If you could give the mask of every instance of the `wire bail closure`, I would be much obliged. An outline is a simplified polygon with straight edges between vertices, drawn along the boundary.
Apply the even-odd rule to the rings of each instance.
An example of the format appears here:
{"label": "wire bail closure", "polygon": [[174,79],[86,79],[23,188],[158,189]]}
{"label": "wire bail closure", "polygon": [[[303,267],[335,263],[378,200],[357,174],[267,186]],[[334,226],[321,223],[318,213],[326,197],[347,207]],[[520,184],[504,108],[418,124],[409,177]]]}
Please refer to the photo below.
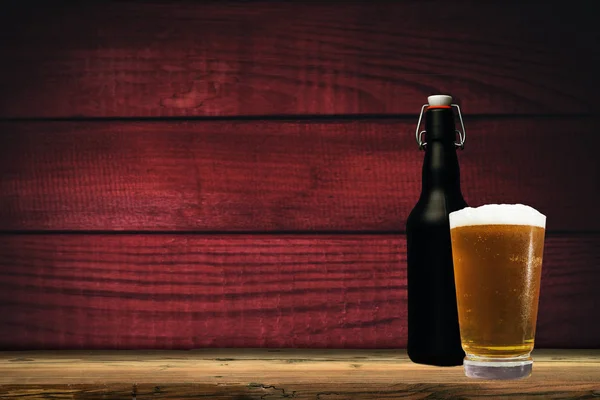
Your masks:
{"label": "wire bail closure", "polygon": [[[416,140],[419,146],[419,150],[424,150],[427,143],[423,141],[423,136],[426,132],[425,130],[419,131],[421,124],[425,108],[429,107],[429,104],[424,104],[421,109],[417,126],[416,131]],[[455,142],[455,146],[463,150],[466,137],[466,133],[461,113],[460,108],[457,104],[451,104],[451,107],[456,107],[460,122],[462,130],[463,131],[455,130],[455,132],[459,137],[459,142]]]}

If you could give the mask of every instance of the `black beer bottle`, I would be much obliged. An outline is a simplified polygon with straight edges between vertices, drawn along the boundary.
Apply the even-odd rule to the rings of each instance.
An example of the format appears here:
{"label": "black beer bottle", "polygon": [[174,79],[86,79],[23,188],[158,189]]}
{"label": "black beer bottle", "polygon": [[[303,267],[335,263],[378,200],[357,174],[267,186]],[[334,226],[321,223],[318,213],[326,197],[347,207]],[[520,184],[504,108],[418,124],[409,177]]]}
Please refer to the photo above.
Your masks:
{"label": "black beer bottle", "polygon": [[422,190],[419,200],[407,219],[408,284],[408,355],[413,362],[440,366],[462,365],[464,354],[461,346],[449,226],[449,213],[468,206],[461,195],[457,148],[464,146],[464,125],[459,133],[455,128],[453,107],[457,108],[462,126],[462,117],[458,106],[451,104],[452,97],[439,95],[428,97],[429,104],[422,107],[419,125],[425,109],[425,132],[419,132],[420,126],[417,126],[417,140],[421,149],[426,149],[422,173]]}

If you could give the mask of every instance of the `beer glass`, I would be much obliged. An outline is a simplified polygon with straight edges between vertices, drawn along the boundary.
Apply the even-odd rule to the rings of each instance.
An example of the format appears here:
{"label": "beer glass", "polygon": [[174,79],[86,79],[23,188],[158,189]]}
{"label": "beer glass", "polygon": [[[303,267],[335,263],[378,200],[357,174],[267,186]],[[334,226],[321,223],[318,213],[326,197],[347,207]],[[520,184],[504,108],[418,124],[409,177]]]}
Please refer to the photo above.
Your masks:
{"label": "beer glass", "polygon": [[531,374],[533,362],[530,355],[534,345],[546,220],[545,216],[531,207],[519,204],[495,204],[472,208],[466,208],[449,214],[461,343],[466,355],[463,364],[467,377],[490,379],[515,379],[527,377]]}

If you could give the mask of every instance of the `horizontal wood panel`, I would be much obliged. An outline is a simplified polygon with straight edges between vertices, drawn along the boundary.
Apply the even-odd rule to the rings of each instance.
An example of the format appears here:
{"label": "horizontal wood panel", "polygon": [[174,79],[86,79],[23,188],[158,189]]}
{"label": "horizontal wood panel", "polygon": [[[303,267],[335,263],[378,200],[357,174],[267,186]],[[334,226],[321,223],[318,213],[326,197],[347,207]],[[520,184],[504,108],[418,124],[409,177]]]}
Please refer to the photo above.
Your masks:
{"label": "horizontal wood panel", "polygon": [[595,18],[599,11],[596,2],[519,2],[442,1],[412,2],[365,1],[342,5],[338,2],[208,2],[168,1],[53,3],[45,5],[29,1],[14,2],[0,14],[0,117],[46,117],[115,116],[120,117],[382,113],[416,113],[428,94],[453,93],[468,113],[574,113],[599,112],[598,102],[591,101],[597,92],[600,55],[596,44],[600,39]]}
{"label": "horizontal wood panel", "polygon": [[433,367],[411,363],[404,350],[322,350],[206,349],[197,351],[112,351],[8,352],[0,353],[0,397],[13,398],[22,396],[28,399],[66,398],[87,399],[228,399],[245,400],[278,399],[342,400],[353,399],[412,399],[499,398],[590,399],[597,397],[600,378],[600,350],[537,350],[533,351],[534,369],[532,376],[519,382],[474,380],[466,377],[461,366],[451,367]]}
{"label": "horizontal wood panel", "polygon": [[[210,347],[313,347],[392,348],[406,346],[406,276],[405,237],[400,235],[273,236],[269,235],[1,235],[0,243],[0,349],[150,348],[161,349]],[[546,242],[536,343],[539,347],[600,348],[600,327],[595,306],[600,300],[597,288],[600,280],[600,236],[558,236],[550,235]]]}
{"label": "horizontal wood panel", "polygon": [[[408,214],[417,201],[421,190],[421,171],[424,153],[418,151],[414,138],[415,121],[383,120],[321,122],[263,121],[121,122],[0,122],[0,230],[150,230],[239,231],[403,231]],[[501,202],[529,204],[548,215],[548,230],[597,230],[600,217],[600,158],[596,155],[600,141],[600,124],[593,118],[503,118],[495,120],[467,121],[467,143],[465,151],[459,152],[463,194],[470,205]]]}

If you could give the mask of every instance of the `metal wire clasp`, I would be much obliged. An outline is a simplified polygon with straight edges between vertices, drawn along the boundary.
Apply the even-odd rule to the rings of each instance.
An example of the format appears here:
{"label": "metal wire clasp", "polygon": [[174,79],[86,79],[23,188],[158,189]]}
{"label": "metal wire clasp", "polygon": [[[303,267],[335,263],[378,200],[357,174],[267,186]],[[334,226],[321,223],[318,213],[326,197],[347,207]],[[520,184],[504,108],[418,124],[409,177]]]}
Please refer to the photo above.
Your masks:
{"label": "metal wire clasp", "polygon": [[[462,132],[458,130],[455,131],[459,138],[459,142],[455,142],[455,146],[460,148],[461,150],[464,149],[464,145],[466,138],[466,132],[463,121],[461,113],[460,108],[457,104],[451,104],[451,107],[456,107],[462,130]],[[430,104],[424,104],[421,109],[417,126],[416,131],[416,140],[419,146],[420,151],[424,149],[427,143],[423,141],[423,135],[427,132],[424,130],[420,131],[421,124],[424,111]]]}

